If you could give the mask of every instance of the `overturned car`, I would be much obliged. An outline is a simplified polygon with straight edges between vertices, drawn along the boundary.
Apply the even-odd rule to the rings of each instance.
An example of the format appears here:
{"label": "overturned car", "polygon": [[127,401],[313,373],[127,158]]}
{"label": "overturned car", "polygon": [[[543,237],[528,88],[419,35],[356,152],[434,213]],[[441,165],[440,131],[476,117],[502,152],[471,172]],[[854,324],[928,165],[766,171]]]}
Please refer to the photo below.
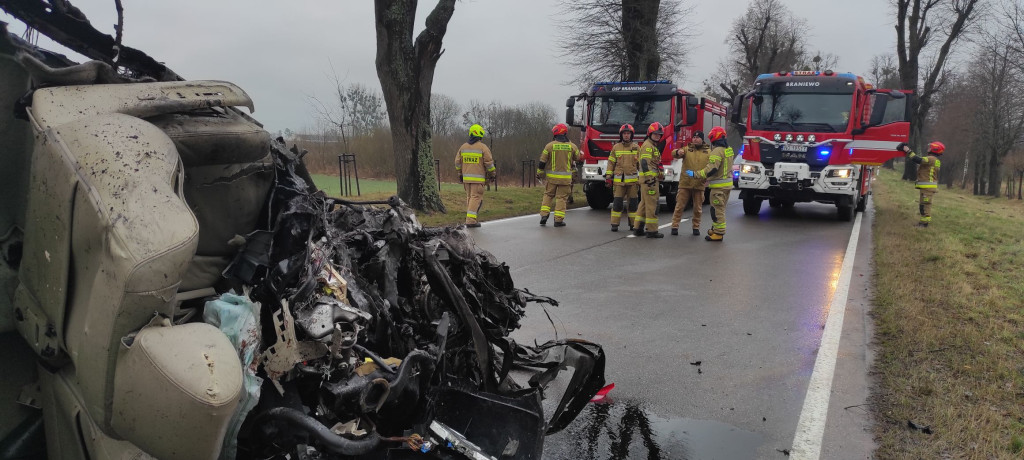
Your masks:
{"label": "overturned car", "polygon": [[510,339],[529,302],[556,303],[514,286],[508,269],[458,228],[425,228],[399,199],[364,204],[331,198],[316,189],[302,162],[302,151],[272,137],[239,107],[253,108],[251,99],[234,84],[214,81],[180,81],[165,75],[122,74],[100,61],[78,64],[30,45],[3,30],[0,39],[3,166],[0,172],[0,333],[9,375],[1,381],[0,458],[138,458],[184,459],[221,458],[396,458],[540,459],[545,435],[565,428],[604,384],[604,354],[599,345],[574,339],[525,346]]}

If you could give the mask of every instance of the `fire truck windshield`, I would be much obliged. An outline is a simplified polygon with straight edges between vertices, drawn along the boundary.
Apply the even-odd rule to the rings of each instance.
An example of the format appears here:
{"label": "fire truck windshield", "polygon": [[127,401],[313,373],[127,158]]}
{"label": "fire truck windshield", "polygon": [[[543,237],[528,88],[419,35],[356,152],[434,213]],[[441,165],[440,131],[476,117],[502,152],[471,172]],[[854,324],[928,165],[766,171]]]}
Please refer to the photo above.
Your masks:
{"label": "fire truck windshield", "polygon": [[853,98],[852,94],[771,91],[756,93],[752,99],[753,108],[751,123],[753,129],[779,131],[844,132],[848,124]]}
{"label": "fire truck windshield", "polygon": [[596,97],[591,107],[590,126],[601,132],[616,133],[622,124],[632,124],[637,132],[645,132],[648,126],[655,121],[667,126],[670,122],[671,102],[671,96],[663,96],[658,98],[630,96],[619,96],[615,97]]}

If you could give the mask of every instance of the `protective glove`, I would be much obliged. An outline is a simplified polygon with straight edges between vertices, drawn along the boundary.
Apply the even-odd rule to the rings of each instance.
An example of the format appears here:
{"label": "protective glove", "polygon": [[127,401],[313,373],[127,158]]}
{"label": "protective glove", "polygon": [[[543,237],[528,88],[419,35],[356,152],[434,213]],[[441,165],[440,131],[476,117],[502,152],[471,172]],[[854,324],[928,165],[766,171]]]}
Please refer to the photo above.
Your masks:
{"label": "protective glove", "polygon": [[496,179],[496,171],[488,171],[486,175],[488,179],[492,180],[492,181]]}
{"label": "protective glove", "polygon": [[536,179],[539,181],[544,179],[546,175],[544,171],[537,171],[536,175]]}
{"label": "protective glove", "polygon": [[906,143],[900,143],[896,148],[896,150],[904,153],[908,153],[910,152],[909,145]]}
{"label": "protective glove", "polygon": [[659,171],[657,175],[657,180],[659,181],[663,181],[665,178],[665,176],[663,172]]}
{"label": "protective glove", "polygon": [[463,176],[464,175],[460,174],[459,173],[458,178],[459,183],[463,183]]}
{"label": "protective glove", "polygon": [[693,178],[695,177],[695,172],[692,170],[685,170],[684,173],[687,176]]}
{"label": "protective glove", "polygon": [[609,177],[605,177],[605,182],[607,187],[610,188],[613,186],[613,178]]}

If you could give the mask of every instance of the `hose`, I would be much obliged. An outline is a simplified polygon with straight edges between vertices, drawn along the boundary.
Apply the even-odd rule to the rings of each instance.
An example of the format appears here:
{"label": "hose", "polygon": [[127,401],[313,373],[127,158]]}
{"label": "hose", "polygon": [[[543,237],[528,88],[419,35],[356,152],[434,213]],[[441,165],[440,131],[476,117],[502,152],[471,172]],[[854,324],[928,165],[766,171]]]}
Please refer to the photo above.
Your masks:
{"label": "hose", "polygon": [[339,436],[313,417],[309,416],[298,410],[287,407],[275,407],[260,415],[259,418],[271,418],[287,422],[304,430],[321,442],[328,451],[335,454],[351,456],[362,455],[369,453],[378,447],[381,442],[380,436],[374,431],[362,439],[354,440]]}

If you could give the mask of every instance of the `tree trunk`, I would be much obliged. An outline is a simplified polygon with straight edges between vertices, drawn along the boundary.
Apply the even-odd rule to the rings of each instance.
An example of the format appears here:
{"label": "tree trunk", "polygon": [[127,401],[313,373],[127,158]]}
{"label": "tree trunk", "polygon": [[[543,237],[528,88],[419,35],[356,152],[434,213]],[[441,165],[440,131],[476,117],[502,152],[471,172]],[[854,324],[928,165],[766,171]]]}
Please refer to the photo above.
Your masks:
{"label": "tree trunk", "polygon": [[657,49],[657,42],[656,29],[660,4],[660,0],[623,0],[621,22],[626,52],[626,73],[623,78],[627,81],[652,80],[657,78],[660,70],[661,59]]}
{"label": "tree trunk", "polygon": [[1020,171],[1019,178],[1017,184],[1018,189],[1017,190],[1017,199],[1020,200],[1024,200],[1024,195],[1022,195],[1022,187],[1024,187],[1024,171]]}
{"label": "tree trunk", "polygon": [[1002,177],[1000,171],[1000,156],[993,152],[992,151],[989,162],[988,194],[993,197],[997,197],[1001,194]]}
{"label": "tree trunk", "polygon": [[430,102],[432,82],[436,65],[442,53],[442,40],[454,10],[455,0],[440,0],[426,20],[426,27],[413,42],[412,34],[418,0],[375,0],[375,19],[377,44],[376,67],[389,117],[395,161],[395,173],[398,184],[398,196],[415,209],[429,211],[445,211],[437,188],[433,153],[431,147]]}

